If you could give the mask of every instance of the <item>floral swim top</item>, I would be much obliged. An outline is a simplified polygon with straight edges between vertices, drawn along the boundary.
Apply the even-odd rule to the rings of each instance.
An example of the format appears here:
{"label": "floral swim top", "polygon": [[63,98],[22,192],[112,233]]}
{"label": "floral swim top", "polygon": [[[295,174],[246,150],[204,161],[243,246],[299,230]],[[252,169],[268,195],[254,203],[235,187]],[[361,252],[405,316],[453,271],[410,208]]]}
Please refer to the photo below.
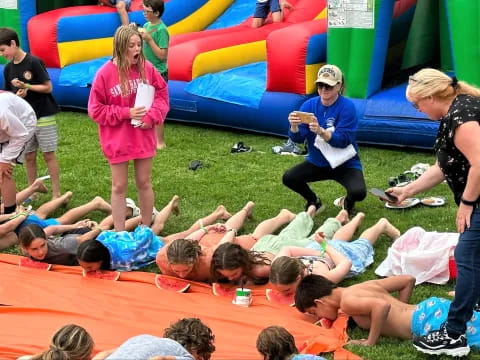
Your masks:
{"label": "floral swim top", "polygon": [[480,122],[480,98],[468,95],[458,95],[452,103],[447,114],[442,118],[434,147],[437,157],[438,163],[454,195],[455,200],[458,206],[461,197],[465,188],[470,167],[469,161],[458,148],[454,145],[454,137],[456,129],[461,125],[469,121],[475,121]]}

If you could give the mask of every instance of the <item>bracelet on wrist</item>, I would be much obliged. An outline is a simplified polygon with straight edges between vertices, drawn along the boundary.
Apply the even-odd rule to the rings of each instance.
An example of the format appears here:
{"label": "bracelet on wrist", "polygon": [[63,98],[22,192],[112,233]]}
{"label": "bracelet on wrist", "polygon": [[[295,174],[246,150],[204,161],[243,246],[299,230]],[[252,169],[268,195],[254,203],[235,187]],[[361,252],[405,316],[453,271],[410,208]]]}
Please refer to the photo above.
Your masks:
{"label": "bracelet on wrist", "polygon": [[104,230],[103,228],[99,226],[95,226],[95,228],[93,229],[98,230],[101,232],[105,231]]}
{"label": "bracelet on wrist", "polygon": [[26,89],[30,89],[31,85],[30,83],[26,83],[25,86]]}
{"label": "bracelet on wrist", "polygon": [[460,200],[461,203],[468,206],[473,206],[474,208],[477,204],[477,200],[475,201],[470,201],[463,198],[463,195]]}
{"label": "bracelet on wrist", "polygon": [[322,257],[325,254],[326,250],[327,244],[326,240],[323,240],[321,244],[321,250],[320,250]]}

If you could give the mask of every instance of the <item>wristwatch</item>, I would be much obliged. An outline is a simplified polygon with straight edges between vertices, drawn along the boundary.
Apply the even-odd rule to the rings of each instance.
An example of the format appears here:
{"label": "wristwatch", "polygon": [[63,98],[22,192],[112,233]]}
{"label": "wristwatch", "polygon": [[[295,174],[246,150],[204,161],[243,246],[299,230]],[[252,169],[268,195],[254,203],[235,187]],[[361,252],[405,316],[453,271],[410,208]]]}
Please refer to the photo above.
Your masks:
{"label": "wristwatch", "polygon": [[468,206],[473,206],[474,208],[477,204],[477,201],[469,201],[464,199],[462,195],[460,202]]}

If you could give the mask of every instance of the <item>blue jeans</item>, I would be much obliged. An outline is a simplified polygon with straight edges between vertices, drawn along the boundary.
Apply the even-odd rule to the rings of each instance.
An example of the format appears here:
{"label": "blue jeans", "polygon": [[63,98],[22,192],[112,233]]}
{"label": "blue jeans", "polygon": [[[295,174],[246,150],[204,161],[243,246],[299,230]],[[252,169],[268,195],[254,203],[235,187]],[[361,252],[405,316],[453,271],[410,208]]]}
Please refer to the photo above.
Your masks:
{"label": "blue jeans", "polygon": [[466,324],[472,317],[474,307],[480,299],[480,208],[475,208],[472,214],[470,227],[460,235],[458,245],[456,246],[454,255],[457,267],[457,279],[455,289],[456,295],[450,306],[446,327],[450,333],[459,334],[465,334],[466,330]]}

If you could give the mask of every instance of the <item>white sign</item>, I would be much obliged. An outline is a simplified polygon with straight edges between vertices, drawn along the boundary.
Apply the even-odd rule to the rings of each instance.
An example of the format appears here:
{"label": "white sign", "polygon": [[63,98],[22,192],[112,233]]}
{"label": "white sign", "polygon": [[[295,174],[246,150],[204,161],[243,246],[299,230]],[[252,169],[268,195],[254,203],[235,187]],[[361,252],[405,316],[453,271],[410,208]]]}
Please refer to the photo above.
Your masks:
{"label": "white sign", "polygon": [[17,10],[18,8],[17,4],[17,0],[0,0],[0,9],[6,9]]}
{"label": "white sign", "polygon": [[328,28],[355,28],[374,29],[374,0],[328,0]]}

